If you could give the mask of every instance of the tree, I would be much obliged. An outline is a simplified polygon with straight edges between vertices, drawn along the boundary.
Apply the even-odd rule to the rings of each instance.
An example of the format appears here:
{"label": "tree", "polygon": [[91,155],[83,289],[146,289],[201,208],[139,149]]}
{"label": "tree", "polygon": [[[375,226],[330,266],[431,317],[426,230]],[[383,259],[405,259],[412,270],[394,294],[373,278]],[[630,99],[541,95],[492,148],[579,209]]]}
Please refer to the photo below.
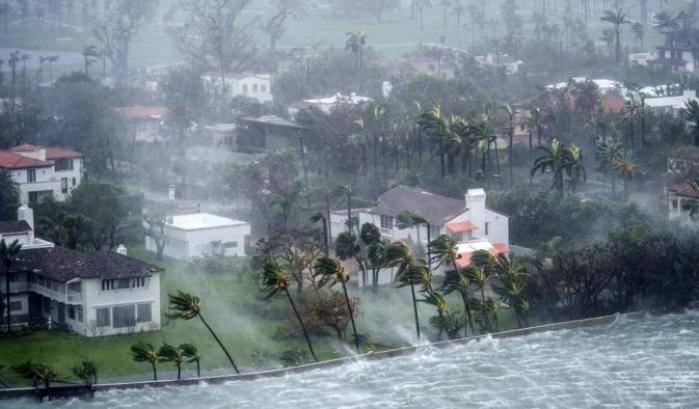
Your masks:
{"label": "tree", "polygon": [[6,169],[0,169],[0,186],[4,186],[0,191],[0,221],[14,220],[17,214],[17,209],[20,204],[20,198],[19,185],[14,180],[10,171]]}
{"label": "tree", "polygon": [[428,268],[424,260],[415,258],[412,252],[408,247],[401,243],[394,243],[387,246],[385,250],[384,262],[385,267],[390,268],[396,268],[396,272],[395,279],[399,286],[410,285],[414,311],[414,315],[417,338],[419,341],[421,336],[420,329],[415,286],[421,284],[422,277],[427,273]]}
{"label": "tree", "polygon": [[169,298],[169,307],[170,311],[169,316],[176,319],[191,320],[198,317],[213,337],[227,358],[236,373],[240,373],[236,364],[230,354],[217,335],[206,321],[201,313],[201,303],[199,297],[179,291],[177,294],[168,294]]}
{"label": "tree", "polygon": [[323,249],[326,256],[330,255],[329,254],[329,244],[330,238],[328,228],[328,220],[323,212],[318,212],[311,216],[309,221],[314,224],[318,222],[318,221],[322,221],[323,237]]}
{"label": "tree", "polygon": [[57,372],[52,368],[46,365],[32,362],[33,361],[26,361],[26,362],[12,368],[19,378],[32,382],[33,387],[37,388],[40,383],[44,383],[45,393],[51,399],[50,389],[51,383],[57,380],[58,376]]}
{"label": "tree", "polygon": [[357,74],[361,73],[363,61],[362,60],[364,47],[366,46],[367,36],[364,32],[360,31],[354,31],[352,32],[347,32],[346,35],[347,39],[345,45],[345,49],[352,52],[355,56],[356,60],[356,70]]}
{"label": "tree", "polygon": [[94,59],[99,58],[99,53],[95,45],[90,45],[83,48],[82,54],[84,61],[84,73],[86,77],[89,77],[89,65],[91,65]]}
{"label": "tree", "polygon": [[438,338],[441,341],[442,336],[444,328],[443,322],[444,320],[444,314],[446,310],[446,302],[444,298],[440,292],[433,291],[426,294],[423,299],[419,300],[422,302],[433,306],[436,308],[438,315],[436,321],[433,321],[433,325],[436,326],[439,331]]}
{"label": "tree", "polygon": [[356,328],[354,313],[352,309],[351,302],[347,289],[346,284],[349,280],[349,275],[345,273],[344,268],[339,261],[326,256],[318,259],[315,264],[314,267],[316,274],[321,277],[320,287],[327,285],[332,286],[338,282],[341,284],[352,326],[357,352],[360,352],[359,337]]}
{"label": "tree", "polygon": [[93,385],[98,383],[98,371],[96,365],[93,361],[89,360],[85,360],[78,366],[71,367],[71,371],[74,376],[82,381],[84,385]]}
{"label": "tree", "polygon": [[488,269],[476,265],[472,265],[466,269],[466,275],[470,281],[476,286],[480,293],[481,297],[480,307],[481,311],[482,326],[487,331],[490,327],[490,321],[487,314],[487,308],[485,292],[485,288],[490,278]]}
{"label": "tree", "polygon": [[[459,257],[455,240],[446,235],[441,235],[429,244],[431,253],[438,261],[437,268],[441,267],[450,268],[446,272],[442,287],[442,291],[446,294],[450,294],[451,292],[458,291],[462,299],[465,316],[472,331],[475,333],[473,325],[469,296],[469,291],[470,281],[462,269],[459,268],[457,261]],[[465,336],[468,335],[465,326]]]}
{"label": "tree", "polygon": [[189,363],[196,363],[196,369],[198,379],[200,376],[200,367],[201,355],[195,345],[189,343],[181,344],[179,348],[184,352],[184,356],[187,358]]}
{"label": "tree", "polygon": [[626,17],[626,15],[622,8],[617,8],[616,11],[611,11],[607,10],[601,18],[601,20],[609,23],[613,25],[613,30],[615,41],[615,50],[616,62],[618,65],[621,61],[622,46],[621,43],[621,34],[623,30],[624,25],[631,23]]}
{"label": "tree", "polygon": [[642,48],[643,47],[644,47],[645,40],[644,42],[645,36],[645,25],[639,22],[637,22],[632,24],[631,29],[633,31],[634,35],[634,42],[640,44]]}
{"label": "tree", "polygon": [[158,352],[153,345],[147,343],[139,342],[131,346],[130,350],[132,358],[135,362],[145,362],[150,364],[152,368],[153,376],[153,380],[157,382],[157,372],[156,365],[159,359]]}
{"label": "tree", "polygon": [[699,146],[699,103],[695,100],[687,101],[684,112],[684,116],[686,121],[691,123],[689,126],[689,130],[693,138],[693,142],[695,146]]}
{"label": "tree", "polygon": [[509,172],[510,188],[514,187],[513,165],[514,167],[513,158],[514,130],[514,113],[512,107],[508,104],[502,107],[503,111],[506,113],[508,122],[508,136],[509,140],[508,147],[508,160]]}
{"label": "tree", "polygon": [[6,317],[5,324],[8,334],[11,330],[11,307],[10,309],[11,301],[11,291],[10,284],[12,280],[12,267],[15,258],[21,250],[22,246],[16,239],[8,245],[3,238],[0,242],[0,263],[2,263],[5,280],[5,307]]}
{"label": "tree", "polygon": [[103,49],[107,51],[106,55],[110,58],[114,71],[115,83],[119,86],[128,85],[129,67],[129,58],[131,41],[143,25],[153,17],[157,7],[157,0],[97,0],[90,3],[90,6],[85,8],[94,35],[101,44]]}
{"label": "tree", "polygon": [[185,351],[182,346],[176,347],[166,343],[164,343],[160,348],[158,352],[159,362],[170,362],[174,363],[177,369],[177,380],[181,380],[181,366],[184,361],[186,357]]}
{"label": "tree", "polygon": [[494,274],[497,282],[493,287],[495,292],[499,294],[502,300],[514,310],[518,328],[524,327],[526,321],[526,314],[529,309],[529,303],[525,296],[525,291],[526,279],[529,275],[528,271],[522,266],[502,253],[494,259],[493,266]]}
{"label": "tree", "polygon": [[563,177],[566,168],[568,152],[566,147],[557,138],[553,138],[548,146],[540,146],[538,149],[542,150],[543,154],[534,161],[531,171],[531,175],[533,176],[538,172],[544,173],[548,170],[552,171],[553,179],[552,189],[556,189],[562,194],[564,190]]}
{"label": "tree", "polygon": [[383,263],[384,250],[384,246],[382,242],[380,230],[374,224],[366,223],[361,227],[360,238],[366,249],[366,257],[372,269],[372,289],[374,293],[378,292],[379,273]]}
{"label": "tree", "polygon": [[575,145],[570,145],[568,148],[568,152],[565,169],[570,179],[569,184],[569,188],[573,193],[581,183],[586,181],[586,172],[581,148]]}
{"label": "tree", "polygon": [[347,218],[346,222],[347,230],[349,234],[353,234],[353,228],[354,222],[352,216],[351,205],[351,201],[353,193],[352,184],[341,184],[336,190],[336,194],[341,196],[346,199],[347,211]]}
{"label": "tree", "polygon": [[367,281],[366,268],[363,260],[361,243],[357,236],[347,232],[344,232],[339,234],[335,241],[335,251],[337,256],[342,260],[354,259],[357,263],[362,274],[362,284],[365,285]]}
{"label": "tree", "polygon": [[318,363],[318,359],[314,351],[308,332],[301,316],[291,296],[288,288],[289,286],[288,279],[280,267],[275,261],[269,260],[263,265],[262,280],[263,288],[268,292],[264,299],[269,300],[280,292],[283,292],[286,296],[298,321],[310,352],[314,360]]}
{"label": "tree", "polygon": [[638,165],[635,161],[631,152],[624,149],[618,157],[614,159],[613,168],[622,179],[624,183],[624,195],[627,200],[629,196],[629,188],[630,182],[636,175],[638,171]]}
{"label": "tree", "polygon": [[163,262],[163,254],[165,246],[167,243],[167,238],[165,231],[166,220],[164,215],[158,214],[160,215],[144,215],[145,235],[153,240],[156,247],[156,262]]}
{"label": "tree", "polygon": [[274,10],[272,15],[262,29],[267,33],[270,38],[270,48],[272,51],[276,51],[277,42],[280,39],[287,28],[289,16],[298,20],[300,13],[304,6],[303,0],[275,0],[271,3]]}

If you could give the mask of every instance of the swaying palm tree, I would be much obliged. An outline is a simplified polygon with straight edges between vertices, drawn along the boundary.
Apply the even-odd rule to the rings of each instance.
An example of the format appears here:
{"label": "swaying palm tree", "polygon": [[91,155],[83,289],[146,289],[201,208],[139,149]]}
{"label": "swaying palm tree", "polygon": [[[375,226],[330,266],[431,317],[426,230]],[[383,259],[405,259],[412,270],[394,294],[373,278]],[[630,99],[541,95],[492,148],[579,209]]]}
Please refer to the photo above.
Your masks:
{"label": "swaying palm tree", "polygon": [[16,239],[10,244],[8,246],[4,239],[0,241],[0,261],[4,269],[5,283],[5,295],[6,299],[5,303],[6,317],[6,329],[8,333],[11,331],[11,313],[10,304],[11,300],[10,293],[11,295],[10,285],[12,273],[11,269],[14,259],[20,251],[22,246]]}
{"label": "swaying palm tree", "polygon": [[491,263],[495,275],[501,284],[494,285],[494,289],[509,306],[515,311],[515,315],[518,327],[523,327],[525,323],[525,315],[529,308],[529,304],[524,295],[524,280],[530,275],[524,267],[506,256],[501,254]]}
{"label": "swaying palm tree", "polygon": [[400,286],[410,286],[414,310],[414,314],[417,337],[419,341],[421,336],[420,329],[415,286],[421,284],[424,276],[428,272],[428,268],[424,260],[415,258],[412,252],[408,247],[401,243],[394,243],[386,246],[384,258],[385,262],[385,267],[390,268],[394,267],[397,269],[395,279]]}
{"label": "swaying palm tree", "polygon": [[135,362],[147,362],[152,366],[153,378],[154,381],[157,381],[157,372],[156,365],[159,359],[158,352],[152,344],[140,342],[131,346],[130,350],[132,357]]}
{"label": "swaying palm tree", "polygon": [[568,154],[566,159],[567,163],[565,168],[570,180],[569,185],[569,189],[574,192],[576,190],[577,186],[586,181],[586,171],[584,165],[583,157],[581,148],[575,145],[571,145],[568,149]]}
{"label": "swaying palm tree", "polygon": [[490,327],[487,312],[487,307],[485,293],[485,289],[490,277],[486,268],[475,266],[472,265],[466,269],[466,276],[470,282],[472,282],[479,290],[481,297],[481,313],[484,325],[484,329],[488,330]]}
{"label": "swaying palm tree", "polygon": [[312,224],[322,221],[323,231],[323,248],[325,256],[329,255],[329,241],[328,222],[327,218],[323,212],[317,212],[309,219]]}
{"label": "swaying palm tree", "polygon": [[404,229],[416,227],[417,229],[417,234],[418,246],[420,246],[420,228],[423,224],[426,228],[427,234],[427,243],[426,250],[428,266],[431,262],[429,244],[431,240],[431,226],[428,220],[422,216],[412,212],[407,211],[399,214],[396,219],[396,226],[400,229]]}
{"label": "swaying palm tree", "polygon": [[349,314],[354,335],[355,345],[358,352],[360,351],[359,340],[358,334],[356,328],[353,309],[352,308],[346,285],[350,278],[339,261],[336,260],[329,257],[321,257],[315,262],[314,269],[316,274],[322,277],[320,287],[326,286],[326,284],[331,286],[339,282],[341,284],[345,298],[346,304]]}
{"label": "swaying palm tree", "polygon": [[362,66],[363,49],[366,45],[367,40],[367,36],[364,32],[360,31],[355,31],[346,33],[347,39],[345,45],[345,49],[352,52],[355,56],[357,60],[357,73],[361,72]]}
{"label": "swaying palm tree", "polygon": [[336,237],[335,244],[335,250],[337,257],[343,260],[354,259],[357,263],[362,274],[362,285],[366,287],[367,279],[366,269],[362,255],[362,247],[359,238],[352,234],[347,232],[343,232]]}
{"label": "swaying palm tree", "polygon": [[695,146],[699,146],[699,104],[696,100],[692,100],[686,103],[684,114],[686,121],[691,123],[690,128],[690,132],[693,137],[693,141]]}
{"label": "swaying palm tree", "polygon": [[636,176],[638,169],[638,164],[634,160],[630,151],[623,151],[619,157],[615,159],[613,165],[614,169],[623,180],[624,182],[624,195],[627,200],[629,196],[630,181]]}
{"label": "swaying palm tree", "polygon": [[175,364],[177,369],[177,380],[181,380],[181,366],[185,359],[186,355],[184,350],[182,346],[176,347],[166,343],[164,343],[161,347],[158,352],[159,362],[171,362]]}
{"label": "swaying palm tree", "polygon": [[622,155],[623,147],[621,143],[615,136],[612,137],[602,138],[597,141],[597,159],[599,162],[600,171],[604,174],[610,174],[613,192],[616,190],[616,184],[613,172],[614,170],[614,162]]}
{"label": "swaying palm tree", "polygon": [[179,291],[177,295],[169,294],[169,304],[170,312],[169,316],[176,319],[191,320],[198,317],[213,337],[226,356],[236,373],[240,373],[236,364],[230,354],[216,334],[209,325],[201,313],[201,305],[199,297]]}
{"label": "swaying palm tree", "polygon": [[512,188],[514,184],[513,175],[513,154],[514,132],[514,113],[512,108],[508,103],[501,108],[506,113],[508,121],[508,137],[509,141],[508,146],[508,160],[509,172],[510,188]]}
{"label": "swaying palm tree", "polygon": [[623,26],[631,22],[626,18],[626,14],[624,13],[623,9],[619,8],[615,11],[605,11],[605,15],[600,19],[613,25],[613,30],[615,41],[615,50],[616,62],[618,65],[621,61],[621,54],[622,50],[621,43],[621,34],[623,30]]}
{"label": "swaying palm tree", "polygon": [[43,383],[46,395],[51,399],[50,390],[50,384],[58,379],[58,373],[52,368],[46,365],[35,363],[31,361],[28,361],[12,368],[19,378],[32,382],[32,387],[37,388],[40,383]]}
{"label": "swaying palm tree", "polygon": [[281,292],[285,293],[295,315],[299,323],[311,354],[314,360],[318,363],[318,359],[315,353],[308,333],[303,321],[289,292],[289,285],[287,277],[276,262],[271,260],[266,262],[263,267],[262,282],[265,290],[269,291],[265,298],[266,300],[270,299],[278,293]]}
{"label": "swaying palm tree", "polygon": [[553,176],[553,181],[552,188],[557,190],[562,194],[564,190],[563,178],[563,174],[565,170],[567,152],[565,147],[557,138],[553,138],[548,146],[542,146],[538,148],[543,151],[542,155],[534,161],[531,171],[531,175],[533,176],[538,172],[544,173],[550,169]]}
{"label": "swaying palm tree", "polygon": [[424,298],[419,301],[433,306],[436,308],[438,315],[438,325],[437,325],[439,332],[438,336],[438,340],[441,340],[444,329],[444,315],[446,308],[446,302],[442,294],[435,291],[433,291],[426,294]]}
{"label": "swaying palm tree", "polygon": [[366,258],[372,269],[372,289],[374,293],[378,292],[379,273],[383,263],[384,249],[384,245],[382,241],[380,231],[376,225],[369,223],[365,223],[361,228],[360,235],[361,241],[366,247]]}
{"label": "swaying palm tree", "polygon": [[190,343],[181,344],[179,348],[183,350],[185,358],[188,358],[188,363],[196,363],[197,378],[201,377],[200,376],[200,365],[201,355],[198,350],[196,346]]}
{"label": "swaying palm tree", "polygon": [[93,385],[98,383],[98,373],[96,365],[93,361],[89,360],[85,360],[78,366],[71,368],[71,371],[75,377],[79,379],[86,385]]}
{"label": "swaying palm tree", "polygon": [[336,189],[336,193],[346,198],[347,212],[347,219],[346,223],[347,227],[347,231],[352,235],[353,229],[353,224],[351,208],[351,200],[353,193],[352,184],[342,184]]}

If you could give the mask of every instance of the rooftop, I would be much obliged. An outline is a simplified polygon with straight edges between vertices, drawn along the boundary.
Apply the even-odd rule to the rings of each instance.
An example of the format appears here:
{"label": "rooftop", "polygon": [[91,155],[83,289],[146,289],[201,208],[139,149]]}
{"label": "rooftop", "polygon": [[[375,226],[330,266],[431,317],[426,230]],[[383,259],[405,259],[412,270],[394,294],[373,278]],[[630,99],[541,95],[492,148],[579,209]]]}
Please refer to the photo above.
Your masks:
{"label": "rooftop", "polygon": [[125,117],[129,119],[161,119],[169,112],[167,108],[162,106],[130,106],[126,107],[121,107],[114,109],[119,113]]}
{"label": "rooftop", "polygon": [[682,94],[684,95],[667,97],[649,98],[645,98],[645,103],[648,107],[655,108],[670,108],[678,110],[680,109],[684,109],[687,103],[693,100],[697,101],[698,100],[695,92],[691,91],[686,91]]}
{"label": "rooftop", "polygon": [[32,230],[31,226],[29,225],[27,221],[23,220],[17,221],[0,221],[0,234],[26,233]]}
{"label": "rooftop", "polygon": [[377,208],[372,209],[374,213],[382,215],[395,217],[404,211],[413,212],[419,214],[433,224],[437,225],[441,225],[455,217],[466,210],[465,199],[456,199],[428,192],[423,189],[403,186],[399,186],[388,191],[379,196]]}
{"label": "rooftop", "polygon": [[13,169],[20,169],[38,167],[45,167],[52,166],[52,162],[43,161],[36,159],[26,157],[14,152],[10,151],[0,151],[0,168]]}
{"label": "rooftop", "polygon": [[25,154],[35,152],[42,149],[46,149],[46,159],[50,160],[68,158],[80,158],[84,156],[80,153],[73,150],[56,147],[44,147],[39,145],[27,144],[23,144],[12,148],[11,147],[10,151],[21,154]]}
{"label": "rooftop", "polygon": [[274,115],[265,115],[258,117],[245,117],[240,119],[245,122],[250,122],[268,125],[283,127],[296,128],[300,128],[299,126],[292,122],[278,116]]}
{"label": "rooftop", "polygon": [[238,226],[247,225],[247,222],[232,219],[207,213],[197,213],[193,214],[171,216],[173,217],[168,223],[169,226],[184,230],[194,230],[214,228]]}

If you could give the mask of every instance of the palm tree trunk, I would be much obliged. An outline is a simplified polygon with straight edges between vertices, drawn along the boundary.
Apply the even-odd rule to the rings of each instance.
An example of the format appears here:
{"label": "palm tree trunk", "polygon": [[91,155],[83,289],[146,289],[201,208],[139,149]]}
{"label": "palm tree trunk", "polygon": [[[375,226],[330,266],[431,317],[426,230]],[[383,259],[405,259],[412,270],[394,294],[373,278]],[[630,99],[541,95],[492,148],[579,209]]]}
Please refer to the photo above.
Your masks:
{"label": "palm tree trunk", "polygon": [[181,365],[179,362],[177,365],[177,379],[180,380],[181,378]]}
{"label": "palm tree trunk", "polygon": [[153,375],[153,380],[156,381],[157,381],[157,371],[155,362],[151,362]]}
{"label": "palm tree trunk", "polygon": [[241,373],[238,368],[230,354],[216,334],[205,320],[201,314],[198,314],[198,316],[202,322],[209,331],[224,353],[237,374]]}
{"label": "palm tree trunk", "polygon": [[417,303],[415,291],[415,287],[413,283],[411,283],[411,291],[414,310],[414,314],[415,320],[416,330],[418,341],[419,341],[421,337],[420,330]]}
{"label": "palm tree trunk", "polygon": [[484,286],[483,284],[480,288],[481,296],[481,309],[482,317],[484,322],[484,326],[488,332],[489,329],[489,320],[487,316],[486,306],[485,299],[484,290]]}
{"label": "palm tree trunk", "polygon": [[308,345],[309,350],[315,362],[319,362],[313,349],[311,341],[309,335],[301,317],[289,292],[286,287],[284,290],[291,305],[293,311],[301,327],[303,334]]}
{"label": "palm tree trunk", "polygon": [[514,130],[511,124],[510,123],[509,134],[509,150],[508,154],[509,156],[508,160],[509,166],[509,171],[510,187],[511,189],[514,185],[513,168],[513,144]]}
{"label": "palm tree trunk", "polygon": [[[426,225],[427,235],[427,246],[426,250],[428,267],[431,269],[431,252],[429,244],[430,244],[431,240],[431,226],[428,222]],[[419,230],[419,225],[418,228]]]}
{"label": "palm tree trunk", "polygon": [[198,379],[200,376],[200,362],[198,359],[196,362],[197,374]]}
{"label": "palm tree trunk", "polygon": [[353,311],[346,286],[346,282],[342,281],[342,286],[346,301],[347,306],[349,313],[355,341],[355,345],[358,353],[360,352],[359,338],[357,333]]}
{"label": "palm tree trunk", "polygon": [[351,211],[351,196],[348,192],[347,197],[347,223],[348,231],[351,235],[353,232],[352,224]]}

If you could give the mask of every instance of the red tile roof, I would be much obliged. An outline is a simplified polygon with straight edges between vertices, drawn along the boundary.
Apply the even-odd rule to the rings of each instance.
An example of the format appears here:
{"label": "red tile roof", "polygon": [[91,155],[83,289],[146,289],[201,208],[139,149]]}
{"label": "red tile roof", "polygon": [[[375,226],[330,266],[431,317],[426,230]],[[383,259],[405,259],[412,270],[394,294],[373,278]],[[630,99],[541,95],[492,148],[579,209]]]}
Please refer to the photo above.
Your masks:
{"label": "red tile roof", "polygon": [[446,224],[446,228],[449,233],[458,233],[471,231],[477,229],[477,226],[473,224],[470,220],[464,220],[458,221],[450,222]]}
{"label": "red tile roof", "polygon": [[52,147],[47,148],[46,156],[47,160],[59,159],[64,158],[80,158],[84,155],[79,152],[67,149]]}
{"label": "red tile roof", "polygon": [[463,268],[468,267],[471,263],[473,252],[469,252],[467,253],[462,253],[457,255],[456,264],[459,268]]}
{"label": "red tile roof", "polygon": [[11,151],[0,151],[0,168],[13,169],[19,169],[37,167],[44,167],[51,166],[53,162],[47,162],[31,158],[28,158],[18,154]]}
{"label": "red tile roof", "polygon": [[493,244],[493,249],[490,250],[490,253],[495,256],[499,255],[500,254],[509,253],[510,250],[508,245],[504,243],[497,243]]}
{"label": "red tile roof", "polygon": [[122,107],[116,108],[116,111],[124,116],[129,119],[144,119],[159,118],[164,116],[169,112],[167,108],[162,106],[131,106],[127,107]]}
{"label": "red tile roof", "polygon": [[31,152],[36,150],[41,147],[36,145],[28,144],[21,144],[23,145],[19,145],[9,149],[12,151],[15,152]]}

